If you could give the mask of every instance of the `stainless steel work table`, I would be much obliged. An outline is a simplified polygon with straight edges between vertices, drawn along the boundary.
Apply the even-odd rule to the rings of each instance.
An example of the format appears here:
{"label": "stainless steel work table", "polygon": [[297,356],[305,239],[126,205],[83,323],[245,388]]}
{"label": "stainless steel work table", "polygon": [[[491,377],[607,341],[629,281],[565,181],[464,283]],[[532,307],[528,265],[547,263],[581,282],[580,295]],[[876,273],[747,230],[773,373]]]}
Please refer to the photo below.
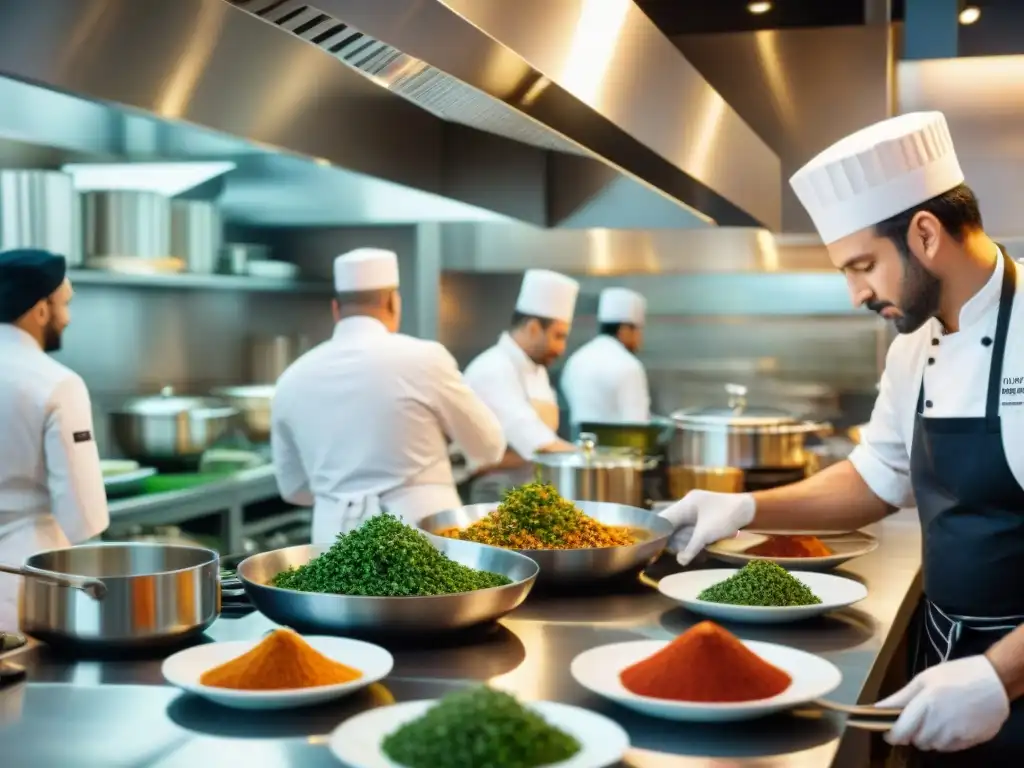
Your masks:
{"label": "stainless steel work table", "polygon": [[[338,704],[306,710],[270,713],[231,711],[182,695],[163,684],[159,660],[71,661],[54,658],[39,646],[6,656],[27,666],[30,681],[0,690],[0,764],[21,768],[194,768],[238,766],[249,768],[313,767],[338,765],[325,747],[323,735],[349,715],[379,703],[434,697],[484,679],[529,699],[550,699],[585,706],[614,718],[628,730],[633,746],[625,764],[634,768],[752,766],[797,768],[838,765],[864,765],[867,734],[845,728],[841,718],[830,715],[814,721],[786,714],[755,722],[720,725],[688,725],[643,717],[592,696],[573,681],[568,670],[572,657],[589,647],[623,640],[673,637],[698,620],[647,586],[634,582],[602,595],[531,595],[524,606],[484,634],[455,643],[411,638],[395,652],[395,670],[383,683]],[[842,670],[844,682],[831,698],[844,703],[871,702],[905,630],[919,593],[920,533],[915,514],[906,510],[873,529],[882,546],[843,569],[869,585],[869,597],[855,607],[820,620],[776,627],[730,626],[741,637],[791,645],[829,658]],[[256,638],[272,625],[260,615],[253,613],[241,619],[220,619],[208,633],[214,639]],[[655,578],[675,568],[672,560],[659,562],[650,572]]]}

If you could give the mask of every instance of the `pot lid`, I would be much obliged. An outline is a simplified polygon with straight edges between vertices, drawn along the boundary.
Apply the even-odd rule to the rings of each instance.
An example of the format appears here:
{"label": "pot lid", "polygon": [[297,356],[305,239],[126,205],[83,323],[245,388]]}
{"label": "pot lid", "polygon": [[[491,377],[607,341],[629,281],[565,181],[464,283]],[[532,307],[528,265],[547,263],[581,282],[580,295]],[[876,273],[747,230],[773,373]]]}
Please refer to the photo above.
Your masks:
{"label": "pot lid", "polygon": [[533,459],[534,463],[552,467],[581,468],[595,469],[632,468],[641,470],[645,468],[646,460],[637,450],[630,448],[598,446],[596,436],[592,433],[581,433],[577,441],[577,450],[570,451],[536,454]]}
{"label": "pot lid", "polygon": [[683,409],[672,414],[672,419],[685,424],[694,424],[724,426],[762,427],[792,425],[799,421],[791,414],[781,409],[748,406],[746,401],[747,387],[728,383],[725,388],[728,396],[728,406]]}

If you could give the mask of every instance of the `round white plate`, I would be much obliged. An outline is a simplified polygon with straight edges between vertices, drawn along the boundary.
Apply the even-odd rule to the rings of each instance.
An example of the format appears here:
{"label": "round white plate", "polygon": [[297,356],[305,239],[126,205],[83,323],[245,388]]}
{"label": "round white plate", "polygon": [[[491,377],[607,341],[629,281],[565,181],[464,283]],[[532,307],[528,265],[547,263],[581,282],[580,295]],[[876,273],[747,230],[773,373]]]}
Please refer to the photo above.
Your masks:
{"label": "round white plate", "polygon": [[710,569],[681,572],[664,578],[659,582],[659,591],[666,596],[679,602],[693,612],[721,621],[759,623],[784,623],[802,620],[821,615],[853,604],[867,597],[867,588],[857,581],[824,573],[792,571],[791,575],[806,585],[823,602],[815,605],[788,607],[765,607],[722,604],[700,600],[698,596],[703,590],[738,573],[738,569]]}
{"label": "round white plate", "polygon": [[[766,661],[787,672],[793,679],[787,690],[774,697],[751,702],[729,703],[701,703],[666,700],[636,695],[623,686],[619,677],[622,670],[657,653],[671,641],[645,640],[601,646],[581,653],[571,663],[571,674],[580,685],[601,696],[640,713],[669,720],[697,722],[724,722],[754,719],[796,707],[826,695],[839,686],[842,674],[833,664],[817,656],[788,647],[762,642],[744,641],[745,646]],[[687,674],[687,670],[679,670],[678,674]]]}
{"label": "round white plate", "polygon": [[387,676],[393,667],[393,658],[388,651],[374,644],[352,639],[326,636],[304,636],[304,640],[317,651],[331,659],[361,671],[363,676],[349,683],[311,688],[268,691],[235,690],[201,685],[198,680],[204,672],[239,656],[253,648],[259,641],[237,641],[203,644],[180,651],[167,658],[162,665],[162,672],[166,680],[175,686],[224,706],[240,709],[279,709],[300,707],[336,699],[358,691]]}
{"label": "round white plate", "polygon": [[831,556],[794,558],[768,557],[747,554],[744,550],[757,545],[767,539],[764,534],[741,531],[736,536],[708,545],[705,550],[716,559],[731,565],[743,566],[752,560],[759,559],[771,561],[789,570],[814,571],[823,571],[830,570],[854,558],[868,554],[878,548],[878,541],[872,535],[859,531],[841,534],[824,535],[818,536],[833,552]]}
{"label": "round white plate", "polygon": [[[335,757],[351,768],[402,768],[384,755],[380,748],[384,738],[402,725],[419,717],[435,704],[438,700],[421,700],[371,709],[349,719],[337,727],[330,737],[329,746]],[[527,706],[542,716],[551,725],[575,737],[581,745],[580,751],[568,760],[553,764],[549,768],[604,768],[621,760],[629,747],[629,738],[623,728],[605,716],[581,708],[559,703],[543,702],[527,702]]]}

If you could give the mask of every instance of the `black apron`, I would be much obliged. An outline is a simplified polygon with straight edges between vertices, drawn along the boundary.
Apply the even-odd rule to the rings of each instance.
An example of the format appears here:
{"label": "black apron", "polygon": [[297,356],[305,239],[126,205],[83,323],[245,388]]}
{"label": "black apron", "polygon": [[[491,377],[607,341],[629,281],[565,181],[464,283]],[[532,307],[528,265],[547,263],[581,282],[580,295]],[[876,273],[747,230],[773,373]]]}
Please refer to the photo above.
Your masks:
{"label": "black apron", "polygon": [[[920,609],[917,631],[911,642],[913,675],[940,662],[981,654],[1024,621],[1024,491],[1010,468],[1004,449],[999,414],[999,400],[1003,360],[1016,286],[1016,264],[1003,253],[1004,270],[995,338],[987,341],[992,350],[985,416],[980,418],[925,418],[927,404],[922,375],[910,458],[911,478],[922,526],[925,599]],[[1024,766],[1024,699],[1011,705],[1011,717],[992,741],[958,753],[920,753],[918,762],[925,766]]]}

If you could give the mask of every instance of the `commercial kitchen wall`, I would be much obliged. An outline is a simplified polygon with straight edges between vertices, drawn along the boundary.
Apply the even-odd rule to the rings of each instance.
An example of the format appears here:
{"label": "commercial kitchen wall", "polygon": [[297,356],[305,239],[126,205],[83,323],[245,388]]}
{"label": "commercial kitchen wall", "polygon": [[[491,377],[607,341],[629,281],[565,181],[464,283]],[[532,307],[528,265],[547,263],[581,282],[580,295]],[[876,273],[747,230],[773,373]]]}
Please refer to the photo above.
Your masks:
{"label": "commercial kitchen wall", "polygon": [[[302,334],[313,344],[329,338],[332,328],[329,293],[264,293],[223,290],[106,286],[89,284],[77,286],[72,306],[72,320],[57,358],[84,377],[93,397],[95,429],[100,450],[105,457],[118,455],[109,432],[108,410],[136,394],[155,394],[164,386],[173,386],[178,393],[203,395],[216,385],[248,384],[247,340],[255,336]],[[417,234],[413,226],[322,230],[229,230],[228,240],[265,243],[274,247],[274,255],[298,263],[305,281],[329,281],[333,257],[352,248],[368,245],[393,249],[400,255],[400,267],[411,289],[415,287]],[[418,333],[420,320],[414,289],[406,293],[403,331]]]}

